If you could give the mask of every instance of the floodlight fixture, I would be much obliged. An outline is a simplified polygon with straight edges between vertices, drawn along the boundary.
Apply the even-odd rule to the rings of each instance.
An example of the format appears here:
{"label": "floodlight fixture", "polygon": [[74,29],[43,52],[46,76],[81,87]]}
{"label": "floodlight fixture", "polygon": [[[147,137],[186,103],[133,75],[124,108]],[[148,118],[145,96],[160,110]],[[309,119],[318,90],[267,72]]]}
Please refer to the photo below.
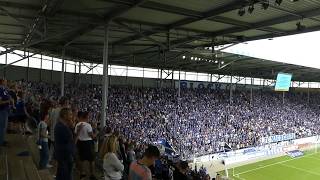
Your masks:
{"label": "floodlight fixture", "polygon": [[276,0],[275,3],[280,6],[283,0]]}
{"label": "floodlight fixture", "polygon": [[240,16],[244,16],[246,12],[245,9],[246,8],[241,7],[243,8],[239,9],[238,14]]}
{"label": "floodlight fixture", "polygon": [[269,2],[270,1],[266,0],[262,2],[261,5],[262,9],[267,10],[269,7]]}
{"label": "floodlight fixture", "polygon": [[252,13],[254,10],[254,5],[250,5],[248,9],[249,14],[253,14]]}

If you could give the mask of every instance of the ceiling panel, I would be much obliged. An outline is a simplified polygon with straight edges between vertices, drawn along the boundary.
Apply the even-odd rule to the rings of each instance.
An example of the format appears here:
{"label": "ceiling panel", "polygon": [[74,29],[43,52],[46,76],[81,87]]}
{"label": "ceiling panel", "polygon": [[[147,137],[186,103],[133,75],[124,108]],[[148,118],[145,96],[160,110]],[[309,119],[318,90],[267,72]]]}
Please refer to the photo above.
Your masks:
{"label": "ceiling panel", "polygon": [[237,19],[237,20],[249,23],[255,23],[261,21],[283,16],[288,14],[281,11],[274,9],[270,8],[266,10],[261,9],[261,5],[260,4],[256,4],[258,5],[255,5],[255,8],[252,14],[249,14],[247,11],[248,8],[246,6],[246,14],[242,15],[244,16],[239,16],[238,13],[239,10],[231,11],[227,13],[225,13],[219,16],[230,18],[233,19]]}
{"label": "ceiling panel", "polygon": [[235,33],[234,33],[231,35],[240,36],[250,37],[254,36],[263,35],[267,33],[265,31],[255,30],[248,30],[246,31]]}
{"label": "ceiling panel", "polygon": [[142,8],[134,8],[123,15],[120,17],[125,18],[132,20],[142,20],[148,22],[167,25],[182,19],[186,17],[184,16],[168,13]]}
{"label": "ceiling panel", "polygon": [[222,23],[215,22],[206,20],[200,20],[202,21],[198,21],[184,26],[182,27],[186,28],[199,30],[206,31],[217,31],[229,28],[234,27],[234,26]]}
{"label": "ceiling panel", "polygon": [[279,24],[272,26],[270,27],[274,28],[287,31],[294,30],[298,27],[297,26],[296,24],[299,22],[300,22],[302,26],[303,25],[307,27],[307,28],[309,27],[313,27],[319,25],[320,25],[320,22],[318,22],[308,19],[304,19],[300,21],[293,21],[285,23]]}
{"label": "ceiling panel", "polygon": [[236,0],[196,0],[151,0],[151,1],[164,4],[175,6],[179,7],[196,11],[204,12],[209,10],[219,8],[219,7],[227,5],[233,2],[238,1]]}

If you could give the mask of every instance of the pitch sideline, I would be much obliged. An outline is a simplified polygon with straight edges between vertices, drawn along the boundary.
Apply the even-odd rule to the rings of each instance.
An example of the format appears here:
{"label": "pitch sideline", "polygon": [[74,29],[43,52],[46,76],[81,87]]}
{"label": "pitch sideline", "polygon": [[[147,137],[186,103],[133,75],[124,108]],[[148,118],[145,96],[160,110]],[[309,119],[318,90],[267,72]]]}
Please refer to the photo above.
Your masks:
{"label": "pitch sideline", "polygon": [[242,174],[244,174],[255,171],[261,169],[275,165],[281,164],[283,163],[292,161],[298,159],[305,157],[311,156],[315,154],[319,154],[319,152],[314,153],[308,154],[307,155],[300,157],[292,159],[288,159],[288,160],[281,161],[274,163],[270,164],[260,167],[259,167],[252,169],[242,172],[236,174],[234,175],[238,175],[238,176]]}

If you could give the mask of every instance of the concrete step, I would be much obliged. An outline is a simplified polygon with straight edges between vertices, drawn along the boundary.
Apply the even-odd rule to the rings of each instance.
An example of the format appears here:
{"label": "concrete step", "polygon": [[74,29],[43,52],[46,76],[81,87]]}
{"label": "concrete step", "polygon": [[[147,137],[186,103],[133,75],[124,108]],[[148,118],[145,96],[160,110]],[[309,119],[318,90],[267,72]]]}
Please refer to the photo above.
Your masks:
{"label": "concrete step", "polygon": [[46,170],[39,170],[38,172],[41,179],[42,180],[54,180],[53,176],[50,174],[49,170],[45,169]]}

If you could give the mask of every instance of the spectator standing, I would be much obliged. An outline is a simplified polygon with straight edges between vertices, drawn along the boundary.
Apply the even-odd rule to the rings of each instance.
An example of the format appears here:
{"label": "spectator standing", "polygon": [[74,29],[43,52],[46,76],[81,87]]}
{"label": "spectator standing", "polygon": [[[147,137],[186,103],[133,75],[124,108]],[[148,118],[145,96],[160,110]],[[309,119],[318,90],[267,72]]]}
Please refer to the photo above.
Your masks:
{"label": "spectator standing", "polygon": [[[109,137],[111,137],[113,132],[112,133],[112,129],[110,127],[106,127],[105,130],[102,130],[100,138],[100,143],[98,144],[101,144],[99,151],[99,155],[102,159],[103,157],[106,153],[107,142],[108,142]],[[104,131],[105,133],[105,134],[103,133]]]}
{"label": "spectator standing", "polygon": [[6,80],[2,79],[0,79],[0,146],[1,146],[5,145],[4,141],[8,123],[8,117],[9,105],[13,103],[11,98],[10,97],[6,88]]}
{"label": "spectator standing", "polygon": [[11,98],[13,101],[13,105],[9,110],[8,121],[12,122],[13,121],[15,120],[15,107],[17,100],[17,92],[16,83],[14,82],[10,82],[9,80],[8,85],[8,93]]}
{"label": "spectator standing", "polygon": [[95,157],[94,148],[94,143],[93,139],[94,139],[96,135],[93,132],[92,126],[88,123],[89,117],[89,113],[87,112],[79,112],[78,115],[79,119],[79,123],[76,124],[75,128],[75,132],[77,136],[77,140],[76,141],[80,162],[80,174],[81,172],[80,178],[84,178],[86,175],[82,173],[84,172],[83,165],[84,167],[84,162],[87,161],[89,162],[90,170],[90,178],[91,180],[95,180],[96,179],[94,175],[94,165],[95,167],[94,161]]}
{"label": "spectator standing", "polygon": [[74,158],[75,148],[73,136],[70,127],[72,119],[72,113],[71,109],[67,108],[62,108],[60,112],[60,121],[58,121],[54,129],[55,143],[55,157],[58,163],[57,167],[56,180],[72,180],[72,171]]}
{"label": "spectator standing", "polygon": [[26,107],[24,99],[24,92],[20,91],[17,94],[17,98],[15,106],[15,119],[19,122],[22,135],[25,135],[26,131],[26,126],[27,128],[26,122],[27,124],[27,118],[30,117],[26,109]]}
{"label": "spectator standing", "polygon": [[149,167],[154,166],[156,160],[159,159],[160,155],[160,152],[156,146],[149,146],[145,151],[142,159],[139,160],[132,163],[131,162],[129,173],[129,180],[152,180],[152,176],[151,171],[149,168]]}
{"label": "spectator standing", "polygon": [[131,163],[136,160],[136,158],[133,144],[131,142],[128,146],[128,149],[127,156],[129,167]]}
{"label": "spectator standing", "polygon": [[122,179],[122,173],[124,170],[124,166],[118,158],[116,154],[117,149],[118,145],[118,141],[117,137],[113,136],[110,136],[106,144],[103,144],[107,147],[104,147],[106,152],[103,159],[103,164],[104,174],[105,180],[118,180]]}
{"label": "spectator standing", "polygon": [[173,180],[187,180],[189,179],[187,175],[186,175],[189,170],[190,170],[187,162],[185,161],[180,161],[175,169],[175,171],[173,173]]}
{"label": "spectator standing", "polygon": [[54,160],[54,156],[55,146],[54,148],[55,141],[55,137],[54,132],[55,126],[60,119],[60,112],[62,108],[68,108],[69,106],[69,99],[68,101],[67,97],[61,97],[59,101],[59,105],[55,108],[52,109],[49,115],[50,123],[50,140],[53,145],[50,150],[50,160]]}
{"label": "spectator standing", "polygon": [[41,120],[38,126],[38,134],[39,132],[38,142],[40,150],[40,156],[39,169],[44,169],[48,167],[49,154],[48,143],[48,136],[49,138],[47,127],[48,129],[49,118],[48,114],[44,113],[40,115]]}

